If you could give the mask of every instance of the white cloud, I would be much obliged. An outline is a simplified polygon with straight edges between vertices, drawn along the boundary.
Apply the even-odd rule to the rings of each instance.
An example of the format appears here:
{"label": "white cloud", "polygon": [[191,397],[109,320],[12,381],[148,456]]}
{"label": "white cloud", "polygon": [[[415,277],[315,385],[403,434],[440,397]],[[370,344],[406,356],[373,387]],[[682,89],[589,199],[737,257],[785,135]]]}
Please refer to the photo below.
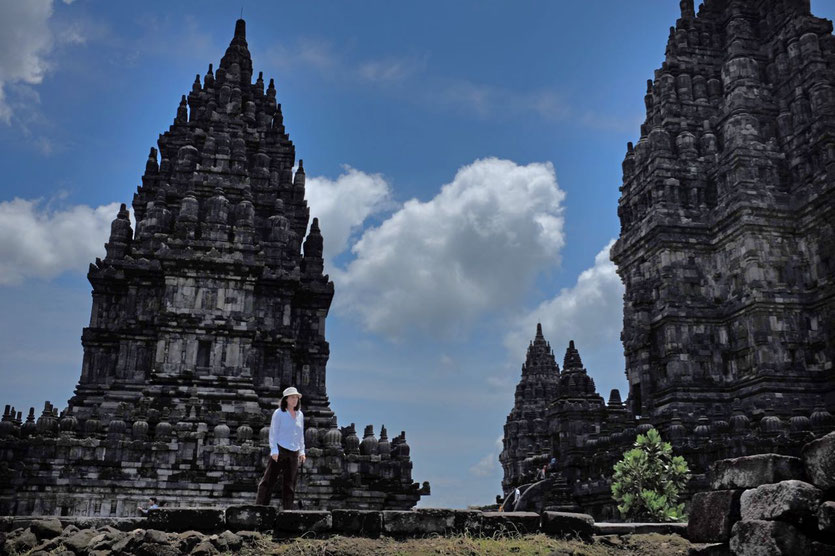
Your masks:
{"label": "white cloud", "polygon": [[355,257],[345,269],[334,269],[333,274],[337,287],[336,308],[358,316],[366,328],[392,338],[398,338],[406,329],[416,328],[438,335],[457,333],[486,311],[505,308],[518,302],[538,273],[559,264],[559,254],[564,242],[562,204],[564,192],[558,187],[553,166],[549,163],[534,163],[522,166],[508,160],[489,158],[475,161],[459,170],[451,183],[444,186],[439,194],[429,201],[410,200],[377,227],[367,229],[351,249]]}
{"label": "white cloud", "polygon": [[67,270],[84,272],[96,256],[103,257],[105,251],[103,247],[109,236],[110,224],[119,210],[119,202],[93,208],[85,205],[72,206],[61,210],[52,210],[40,201],[16,198],[11,201],[0,202],[0,285],[12,285],[20,283],[29,277],[52,278]]}
{"label": "white cloud", "polygon": [[[541,323],[546,336],[551,342],[555,352],[559,356],[569,340],[574,339],[581,354],[620,344],[620,332],[622,328],[624,287],[616,272],[614,263],[609,260],[609,254],[614,238],[595,256],[594,266],[583,271],[579,276],[574,286],[562,289],[556,296],[543,302],[532,311],[518,318],[505,339],[505,344],[511,357],[515,359],[523,358],[526,346],[533,337],[537,323]],[[592,372],[600,369],[588,369]]]}
{"label": "white cloud", "polygon": [[484,477],[492,475],[500,471],[499,460],[499,455],[503,447],[502,436],[499,436],[495,442],[494,449],[475,464],[469,468],[470,473],[479,477]]}
{"label": "white cloud", "polygon": [[12,110],[5,98],[5,85],[21,82],[32,85],[41,83],[50,65],[45,58],[52,48],[53,39],[47,22],[52,14],[52,0],[29,0],[25,1],[4,0],[0,2],[0,119],[8,124],[11,120]]}
{"label": "white cloud", "polygon": [[423,57],[391,57],[384,59],[366,61],[360,64],[357,71],[359,76],[363,79],[373,83],[390,83],[403,81],[425,69],[427,59],[424,55]]}
{"label": "white cloud", "polygon": [[344,172],[336,180],[320,177],[310,177],[306,183],[306,193],[312,216],[318,218],[324,241],[324,257],[328,267],[334,257],[346,250],[352,233],[356,231],[369,216],[393,206],[391,199],[391,188],[380,174],[368,174],[345,165]]}

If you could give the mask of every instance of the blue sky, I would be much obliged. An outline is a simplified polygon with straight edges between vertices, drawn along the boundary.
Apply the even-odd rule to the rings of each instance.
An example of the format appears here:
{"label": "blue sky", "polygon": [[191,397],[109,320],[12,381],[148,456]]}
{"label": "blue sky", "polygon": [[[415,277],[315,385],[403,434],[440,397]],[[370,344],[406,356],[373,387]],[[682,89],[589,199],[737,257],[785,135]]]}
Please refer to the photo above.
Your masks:
{"label": "blue sky", "polygon": [[[275,78],[288,132],[306,166],[310,211],[321,219],[329,272],[337,287],[326,334],[332,348],[326,384],[340,423],[385,425],[393,434],[405,428],[412,450],[415,481],[430,480],[434,492],[421,505],[461,507],[491,502],[500,489],[497,441],[512,403],[527,345],[539,320],[560,361],[572,338],[602,395],[626,386],[620,341],[622,290],[606,251],[619,229],[616,208],[626,142],[638,140],[646,82],[661,63],[669,30],[678,16],[678,1],[510,2],[238,2],[65,2],[0,0],[0,371],[1,403],[40,408],[46,399],[63,409],[81,373],[81,330],[89,321],[90,287],[84,276],[89,262],[104,254],[103,244],[119,202],[130,203],[151,145],[173,120],[180,96],[224,54],[242,5],[255,70]],[[812,2],[816,16],[835,17],[835,2]]]}

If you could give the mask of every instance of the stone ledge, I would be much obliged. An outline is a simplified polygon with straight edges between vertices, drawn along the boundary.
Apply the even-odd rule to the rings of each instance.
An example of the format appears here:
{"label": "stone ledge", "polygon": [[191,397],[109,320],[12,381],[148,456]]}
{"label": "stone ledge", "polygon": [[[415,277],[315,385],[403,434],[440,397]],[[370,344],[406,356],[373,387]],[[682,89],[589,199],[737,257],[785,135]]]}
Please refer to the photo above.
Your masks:
{"label": "stone ledge", "polygon": [[664,534],[677,534],[687,539],[687,523],[628,523],[606,522],[594,523],[594,535],[620,535],[643,534],[653,533]]}
{"label": "stone ledge", "polygon": [[747,489],[791,479],[806,480],[806,475],[803,462],[800,458],[768,453],[716,461],[712,464],[710,472],[711,480],[711,490]]}
{"label": "stone ledge", "polygon": [[275,536],[285,538],[310,534],[321,536],[333,534],[374,538],[384,535],[396,537],[413,537],[469,533],[476,535],[491,536],[497,533],[530,534],[541,532],[554,536],[578,536],[585,539],[595,535],[624,535],[649,533],[674,534],[687,538],[687,523],[595,523],[590,515],[566,512],[545,512],[541,515],[533,512],[484,512],[477,510],[462,510],[426,508],[407,511],[390,510],[386,511],[337,509],[329,511],[277,511],[273,506],[239,505],[226,508],[165,508],[151,511],[148,518],[115,518],[38,516],[0,517],[0,532],[29,527],[33,522],[45,519],[58,519],[64,527],[72,524],[80,529],[110,526],[120,530],[151,529],[175,533],[194,531],[209,534],[227,530],[272,532]]}
{"label": "stone ledge", "polygon": [[30,516],[0,516],[0,532],[7,532],[19,528],[25,528],[30,527],[33,522],[37,521],[57,519],[61,522],[62,528],[72,524],[80,529],[89,528],[95,528],[109,526],[122,531],[129,531],[142,527],[147,523],[145,517],[122,517],[118,518],[102,517]]}
{"label": "stone ledge", "polygon": [[482,515],[482,526],[481,533],[487,536],[491,536],[497,533],[519,533],[521,534],[538,532],[540,528],[540,515],[533,512],[484,512]]}
{"label": "stone ledge", "polygon": [[292,510],[277,512],[275,520],[274,534],[278,537],[292,537],[304,535],[311,533],[318,535],[330,532],[332,527],[332,516],[330,512],[326,511]]}
{"label": "stone ledge", "polygon": [[373,510],[360,510],[336,509],[331,511],[332,519],[332,532],[349,536],[358,536],[372,538],[378,538],[382,532],[383,526],[382,512]]}
{"label": "stone ledge", "polygon": [[542,514],[541,526],[543,533],[553,536],[564,537],[578,537],[587,541],[591,539],[594,529],[594,520],[591,515],[578,513],[564,512],[555,512],[547,511]]}
{"label": "stone ledge", "polygon": [[219,532],[225,528],[225,513],[223,509],[211,508],[161,508],[149,511],[148,517],[145,523],[147,528],[170,532],[184,532],[192,530],[204,532]]}

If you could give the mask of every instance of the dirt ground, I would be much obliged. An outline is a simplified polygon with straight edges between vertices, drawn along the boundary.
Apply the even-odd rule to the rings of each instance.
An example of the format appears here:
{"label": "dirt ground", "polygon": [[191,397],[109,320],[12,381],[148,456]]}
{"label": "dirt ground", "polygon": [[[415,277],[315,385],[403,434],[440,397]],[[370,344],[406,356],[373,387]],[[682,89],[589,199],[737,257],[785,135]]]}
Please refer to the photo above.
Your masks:
{"label": "dirt ground", "polygon": [[248,556],[264,554],[291,555],[404,555],[512,555],[603,556],[615,555],[619,556],[642,555],[665,556],[686,556],[692,544],[678,535],[663,535],[655,534],[595,537],[594,542],[588,544],[578,540],[558,540],[542,534],[489,538],[466,535],[399,540],[389,538],[371,539],[336,536],[324,539],[296,539],[277,541],[265,536],[255,544],[244,548],[238,553]]}

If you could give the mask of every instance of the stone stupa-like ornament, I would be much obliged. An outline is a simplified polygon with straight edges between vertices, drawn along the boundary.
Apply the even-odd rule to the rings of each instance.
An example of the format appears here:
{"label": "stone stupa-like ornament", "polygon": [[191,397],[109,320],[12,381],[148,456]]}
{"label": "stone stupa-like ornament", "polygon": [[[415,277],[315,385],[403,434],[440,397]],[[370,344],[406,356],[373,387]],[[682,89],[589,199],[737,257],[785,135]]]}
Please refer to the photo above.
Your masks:
{"label": "stone stupa-like ornament", "polygon": [[286,386],[295,385],[303,394],[308,459],[297,490],[309,508],[409,509],[430,489],[412,482],[409,449],[404,434],[378,443],[369,427],[360,452],[353,449],[354,424],[340,430],[329,404],[325,381],[329,347],[325,337],[325,322],[334,293],[333,284],[323,272],[323,240],[316,218],[309,222],[304,169],[285,130],[273,79],[266,83],[260,73],[255,81],[243,20],[237,21],[233,38],[216,71],[197,76],[188,95],[182,97],[173,123],[150,151],[142,181],[133,199],[135,233],[124,204],[113,223],[104,258],[90,265],[88,277],[93,287],[91,320],[82,337],[84,353],[80,382],[62,415],[48,403],[36,423],[32,410],[26,424],[8,406],[0,428],[0,464],[7,479],[0,487],[0,514],[40,514],[130,516],[150,495],[177,505],[215,505],[251,503],[266,461],[268,422]]}

